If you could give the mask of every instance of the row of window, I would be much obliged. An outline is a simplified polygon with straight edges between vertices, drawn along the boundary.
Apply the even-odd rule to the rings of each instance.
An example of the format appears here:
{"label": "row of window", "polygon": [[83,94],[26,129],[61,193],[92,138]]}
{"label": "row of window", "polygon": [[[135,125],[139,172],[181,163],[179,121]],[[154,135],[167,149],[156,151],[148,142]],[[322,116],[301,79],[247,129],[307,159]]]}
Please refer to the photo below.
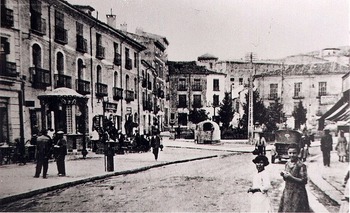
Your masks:
{"label": "row of window", "polygon": [[[187,100],[187,95],[178,95],[178,108],[186,108],[188,107]],[[202,104],[202,100],[201,95],[193,95],[193,107],[195,108],[199,108],[203,107]],[[215,107],[219,106],[219,95],[213,95],[213,97],[212,106]]]}
{"label": "row of window", "polygon": [[[182,78],[180,78],[178,82],[178,90],[181,91],[186,91],[188,90],[188,86],[186,82],[186,79]],[[201,91],[203,89],[201,83],[201,79],[195,79],[193,80],[192,89],[194,91]],[[213,79],[213,91],[220,91],[219,84],[219,79]]]}
{"label": "row of window", "polygon": [[[302,90],[302,82],[296,82],[298,83],[294,83],[294,96],[292,97],[299,98],[303,98],[301,90]],[[327,82],[319,82],[318,85],[318,96],[323,96],[327,95]],[[278,84],[270,84],[270,90],[269,97],[270,99],[274,99],[278,97]]]}

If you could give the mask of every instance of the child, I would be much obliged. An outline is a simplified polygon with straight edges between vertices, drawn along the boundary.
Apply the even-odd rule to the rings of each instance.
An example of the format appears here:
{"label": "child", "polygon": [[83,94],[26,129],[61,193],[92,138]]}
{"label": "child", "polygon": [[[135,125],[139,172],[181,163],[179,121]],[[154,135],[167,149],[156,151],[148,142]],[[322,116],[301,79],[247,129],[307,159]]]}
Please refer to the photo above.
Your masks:
{"label": "child", "polygon": [[253,185],[252,187],[248,189],[248,193],[250,192],[252,193],[251,204],[251,211],[249,212],[273,212],[273,209],[271,205],[269,196],[268,195],[268,191],[271,186],[270,183],[269,175],[268,174],[265,170],[265,165],[266,167],[269,163],[267,157],[262,155],[258,155],[252,162],[256,164],[257,172],[254,176],[253,181]]}
{"label": "child", "polygon": [[300,150],[297,144],[293,143],[288,148],[288,154],[290,158],[288,162],[286,163],[285,167],[285,171],[281,172],[281,176],[282,176],[285,182],[285,187],[281,199],[278,212],[310,212],[308,198],[305,186],[307,183],[307,170],[306,166],[303,162],[298,159],[298,155]]}

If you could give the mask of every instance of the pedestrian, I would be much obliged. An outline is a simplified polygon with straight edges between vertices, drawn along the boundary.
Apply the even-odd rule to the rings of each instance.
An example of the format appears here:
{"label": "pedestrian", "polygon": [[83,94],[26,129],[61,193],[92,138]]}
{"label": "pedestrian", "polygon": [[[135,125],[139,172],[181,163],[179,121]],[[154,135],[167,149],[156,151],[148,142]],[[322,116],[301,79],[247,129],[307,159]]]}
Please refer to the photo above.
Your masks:
{"label": "pedestrian", "polygon": [[65,157],[67,154],[67,142],[65,138],[64,137],[64,133],[63,131],[59,131],[56,133],[57,139],[56,150],[57,155],[56,156],[56,161],[58,173],[58,176],[66,176],[65,165]]}
{"label": "pedestrian", "polygon": [[152,148],[153,153],[156,161],[157,161],[159,152],[160,144],[160,139],[159,135],[154,135],[156,136],[153,136],[151,140]]}
{"label": "pedestrian", "polygon": [[259,133],[259,138],[256,139],[255,142],[256,140],[255,144],[256,148],[258,151],[258,153],[256,154],[261,155],[266,155],[266,141],[264,136],[262,132]]}
{"label": "pedestrian", "polygon": [[297,144],[294,143],[288,146],[288,155],[290,159],[287,162],[285,166],[285,170],[280,173],[280,174],[285,182],[285,187],[283,191],[279,206],[278,212],[310,212],[309,204],[308,199],[307,192],[305,186],[308,180],[307,173],[307,167],[303,162],[299,160],[298,155],[300,150]]}
{"label": "pedestrian", "polygon": [[340,130],[340,134],[339,135],[337,144],[335,148],[336,151],[337,149],[337,153],[339,157],[339,161],[342,162],[343,162],[347,159],[345,159],[346,155],[347,143],[347,141],[344,135],[344,131],[342,130]]}
{"label": "pedestrian", "polygon": [[19,165],[24,165],[26,164],[26,160],[25,147],[24,140],[19,138],[15,138],[16,146],[18,153],[18,157]]}
{"label": "pedestrian", "polygon": [[324,129],[324,134],[321,139],[321,150],[323,154],[323,162],[324,166],[326,166],[330,167],[330,153],[333,149],[332,145],[333,143],[332,136],[330,134],[330,130],[328,129]]}
{"label": "pedestrian", "polygon": [[265,168],[269,164],[268,159],[266,156],[262,155],[258,155],[254,160],[253,158],[253,163],[255,163],[257,171],[258,172],[254,175],[253,180],[252,187],[248,189],[248,193],[252,193],[251,202],[251,208],[250,212],[265,212],[263,213],[269,212],[267,213],[273,212],[273,208],[271,204],[268,192],[271,187],[270,179],[268,174]]}
{"label": "pedestrian", "polygon": [[36,167],[36,171],[34,177],[37,178],[39,177],[42,169],[43,169],[43,178],[45,179],[47,178],[48,164],[49,157],[51,153],[50,151],[51,149],[51,140],[49,136],[47,134],[47,130],[42,130],[41,135],[37,138],[36,143],[36,160],[37,162]]}
{"label": "pedestrian", "polygon": [[343,187],[345,187],[344,196],[341,201],[341,207],[340,205],[339,213],[348,213],[349,211],[349,181],[348,181],[349,179],[349,175],[350,171],[348,167],[348,170],[345,176],[344,180]]}
{"label": "pedestrian", "polygon": [[299,158],[303,161],[305,162],[308,155],[309,148],[311,144],[311,142],[310,138],[307,133],[307,130],[305,130],[304,129],[303,134],[300,141],[300,151]]}
{"label": "pedestrian", "polygon": [[93,129],[90,135],[90,139],[91,143],[90,144],[92,145],[90,145],[93,152],[96,152],[97,150],[97,145],[99,141],[100,137],[98,132],[95,127],[94,129],[93,127]]}

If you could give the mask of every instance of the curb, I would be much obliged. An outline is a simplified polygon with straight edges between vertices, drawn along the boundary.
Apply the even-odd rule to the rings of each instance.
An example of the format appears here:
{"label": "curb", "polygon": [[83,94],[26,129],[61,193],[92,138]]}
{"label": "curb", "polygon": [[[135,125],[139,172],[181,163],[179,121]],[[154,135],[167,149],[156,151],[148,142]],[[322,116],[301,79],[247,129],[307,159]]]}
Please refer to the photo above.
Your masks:
{"label": "curb", "polygon": [[161,163],[149,166],[142,167],[137,169],[127,170],[116,172],[114,172],[103,175],[96,176],[68,182],[56,185],[43,188],[31,191],[13,195],[6,197],[0,199],[0,205],[1,205],[13,202],[22,199],[28,198],[33,196],[51,191],[52,191],[69,187],[74,186],[85,183],[103,179],[115,176],[123,175],[132,174],[145,171],[154,168],[175,164],[188,162],[193,161],[208,159],[212,158],[219,157],[219,155],[211,155],[209,156],[201,157],[182,160],[166,162],[165,163]]}

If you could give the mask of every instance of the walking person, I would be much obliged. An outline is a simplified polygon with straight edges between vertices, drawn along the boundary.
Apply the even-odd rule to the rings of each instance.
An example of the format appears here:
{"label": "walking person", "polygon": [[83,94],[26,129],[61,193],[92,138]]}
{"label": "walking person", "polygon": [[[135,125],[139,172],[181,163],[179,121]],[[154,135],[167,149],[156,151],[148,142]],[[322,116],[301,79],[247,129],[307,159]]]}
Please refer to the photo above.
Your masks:
{"label": "walking person", "polygon": [[297,144],[293,143],[288,148],[288,155],[290,159],[287,162],[285,166],[285,170],[280,173],[280,174],[285,182],[285,187],[283,191],[279,206],[278,212],[310,212],[307,192],[305,186],[307,183],[308,178],[307,175],[307,170],[306,166],[298,157],[299,152],[299,148]]}
{"label": "walking person", "polygon": [[56,161],[58,173],[59,176],[66,176],[65,165],[65,157],[67,154],[67,142],[65,138],[64,137],[64,133],[63,131],[59,131],[56,133],[57,139],[56,150]]}
{"label": "walking person", "polygon": [[152,148],[153,153],[156,161],[157,161],[159,152],[160,144],[160,139],[159,135],[155,135],[157,136],[153,136],[151,140]]}
{"label": "walking person", "polygon": [[303,133],[302,138],[301,136],[300,151],[299,158],[303,161],[305,162],[308,155],[310,144],[311,146],[311,142],[310,138],[307,133],[307,130],[304,130]]}
{"label": "walking person", "polygon": [[339,161],[342,162],[344,162],[346,157],[347,141],[344,135],[344,131],[342,130],[341,129],[340,134],[338,138],[338,141],[336,146],[335,149],[336,150],[339,157]]}
{"label": "walking person", "polygon": [[98,132],[95,127],[94,129],[93,127],[93,129],[90,136],[91,146],[90,144],[92,151],[92,152],[96,152],[97,150],[97,145],[99,141],[100,137]]}
{"label": "walking person", "polygon": [[328,129],[324,129],[324,134],[321,139],[321,150],[323,154],[323,160],[324,166],[326,166],[330,167],[330,153],[333,149],[332,145],[333,143],[332,136],[330,134],[330,130]]}
{"label": "walking person", "polygon": [[259,133],[259,138],[257,138],[255,144],[256,148],[258,151],[258,155],[266,155],[266,141],[264,136],[262,132]]}
{"label": "walking person", "polygon": [[41,135],[37,138],[36,143],[36,160],[37,162],[36,167],[36,171],[34,177],[37,178],[39,177],[42,169],[43,169],[43,178],[46,179],[47,177],[48,166],[48,162],[51,152],[51,148],[52,142],[51,144],[51,139],[47,134],[47,130],[42,130]]}
{"label": "walking person", "polygon": [[268,174],[265,168],[269,163],[267,157],[263,155],[260,155],[253,159],[253,163],[255,163],[257,171],[253,178],[253,182],[252,187],[248,189],[248,193],[252,193],[251,202],[251,207],[250,212],[257,212],[268,213],[273,212],[273,208],[271,204],[270,199],[268,195],[268,192],[271,187],[270,179]]}

